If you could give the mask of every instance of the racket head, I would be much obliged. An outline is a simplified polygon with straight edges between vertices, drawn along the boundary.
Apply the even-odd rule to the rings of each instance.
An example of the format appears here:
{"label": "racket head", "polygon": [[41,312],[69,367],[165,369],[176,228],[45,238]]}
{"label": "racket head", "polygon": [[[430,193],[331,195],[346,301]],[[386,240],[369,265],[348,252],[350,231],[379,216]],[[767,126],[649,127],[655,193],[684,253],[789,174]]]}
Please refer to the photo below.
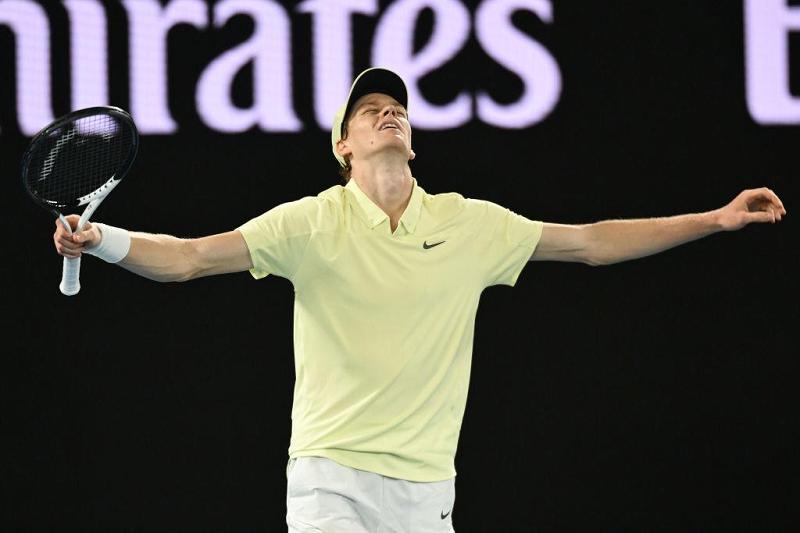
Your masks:
{"label": "racket head", "polygon": [[73,209],[97,198],[101,198],[126,176],[138,152],[139,134],[131,115],[120,108],[112,106],[98,106],[74,111],[60,117],[37,133],[32,139],[22,158],[21,171],[24,188],[35,203],[57,216],[67,209]]}

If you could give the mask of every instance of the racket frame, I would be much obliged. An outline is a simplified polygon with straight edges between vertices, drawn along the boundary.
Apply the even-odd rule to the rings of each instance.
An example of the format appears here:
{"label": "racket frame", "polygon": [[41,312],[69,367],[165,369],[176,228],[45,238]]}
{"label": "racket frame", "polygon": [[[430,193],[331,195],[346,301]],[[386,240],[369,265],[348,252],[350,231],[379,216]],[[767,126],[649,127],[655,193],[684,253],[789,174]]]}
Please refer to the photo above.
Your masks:
{"label": "racket frame", "polygon": [[[139,134],[131,115],[123,109],[113,106],[96,106],[78,110],[65,114],[49,124],[33,136],[22,158],[21,167],[24,188],[33,201],[59,219],[70,234],[81,231],[95,211],[106,197],[121,181],[128,173],[138,152],[139,142]],[[57,130],[81,119],[102,114],[112,116],[129,127],[131,134],[131,146],[127,157],[116,172],[102,185],[90,193],[77,198],[71,202],[49,202],[38,196],[29,186],[28,174],[32,156],[40,141],[48,137]],[[62,278],[59,288],[64,295],[74,295],[80,291],[80,258],[65,258],[63,262]],[[74,231],[70,226],[63,213],[64,209],[80,207],[86,205]]]}

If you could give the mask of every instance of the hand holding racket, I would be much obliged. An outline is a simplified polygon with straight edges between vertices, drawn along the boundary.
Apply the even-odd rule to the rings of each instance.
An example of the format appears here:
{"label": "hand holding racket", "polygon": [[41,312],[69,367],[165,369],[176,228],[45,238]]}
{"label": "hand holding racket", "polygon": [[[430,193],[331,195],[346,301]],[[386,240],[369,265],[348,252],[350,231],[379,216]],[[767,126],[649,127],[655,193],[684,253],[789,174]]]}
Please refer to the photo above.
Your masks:
{"label": "hand holding racket", "polygon": [[[78,110],[57,119],[34,136],[23,157],[21,165],[23,184],[33,200],[61,221],[67,231],[71,231],[71,226],[62,212],[67,209],[74,209],[85,206],[74,232],[80,231],[100,204],[125,176],[133,163],[138,149],[138,132],[130,114],[116,107],[104,106]],[[65,296],[79,293],[80,258],[65,258],[60,289]]]}

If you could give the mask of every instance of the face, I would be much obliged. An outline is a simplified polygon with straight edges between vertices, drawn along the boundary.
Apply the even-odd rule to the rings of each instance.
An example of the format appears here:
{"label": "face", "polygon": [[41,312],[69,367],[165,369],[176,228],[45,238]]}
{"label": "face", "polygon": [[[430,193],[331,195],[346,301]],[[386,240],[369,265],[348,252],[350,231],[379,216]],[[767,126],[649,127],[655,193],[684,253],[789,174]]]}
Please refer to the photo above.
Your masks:
{"label": "face", "polygon": [[347,135],[345,139],[340,140],[337,148],[342,156],[350,156],[351,162],[361,159],[368,159],[380,154],[397,154],[407,161],[413,159],[415,155],[411,147],[411,129],[405,108],[390,96],[378,93],[370,93],[358,99],[352,109],[347,122]]}

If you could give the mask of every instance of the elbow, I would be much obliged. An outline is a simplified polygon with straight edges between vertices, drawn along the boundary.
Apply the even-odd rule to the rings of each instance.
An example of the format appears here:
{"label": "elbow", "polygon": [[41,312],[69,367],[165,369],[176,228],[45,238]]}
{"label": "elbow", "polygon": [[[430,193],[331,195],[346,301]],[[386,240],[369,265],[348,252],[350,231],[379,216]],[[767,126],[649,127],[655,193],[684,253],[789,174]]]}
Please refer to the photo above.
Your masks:
{"label": "elbow", "polygon": [[605,266],[610,265],[616,262],[612,255],[608,253],[608,250],[603,248],[597,241],[590,241],[586,246],[582,255],[584,263],[590,266]]}
{"label": "elbow", "polygon": [[592,255],[594,256],[586,256],[583,261],[586,265],[594,267],[599,266],[604,266],[612,264],[612,261],[605,260],[599,256]]}
{"label": "elbow", "polygon": [[624,261],[620,257],[611,253],[603,253],[601,251],[589,255],[586,263],[592,266],[607,266],[615,264]]}
{"label": "elbow", "polygon": [[202,255],[196,239],[186,239],[181,242],[180,251],[179,249],[181,259],[178,263],[178,267],[160,280],[166,282],[183,282],[195,279],[201,276],[204,269],[201,259]]}
{"label": "elbow", "polygon": [[600,246],[591,234],[589,229],[587,227],[586,236],[586,240],[583,245],[581,252],[581,261],[586,265],[594,267],[610,264],[602,254]]}
{"label": "elbow", "polygon": [[216,257],[207,240],[208,239],[187,239],[183,241],[181,248],[181,253],[182,259],[180,262],[181,267],[175,272],[175,277],[169,281],[183,282],[211,275],[219,272],[219,265],[215,263]]}
{"label": "elbow", "polygon": [[198,276],[191,272],[165,271],[157,273],[136,272],[140,275],[149,279],[160,283],[179,282],[188,281]]}
{"label": "elbow", "polygon": [[596,225],[591,224],[584,226],[584,238],[581,257],[584,263],[590,266],[605,266],[613,264],[618,261],[613,256],[613,252],[600,237],[597,230]]}
{"label": "elbow", "polygon": [[606,266],[614,264],[623,261],[618,257],[608,253],[602,253],[602,251],[595,251],[594,253],[590,253],[585,256],[584,264],[585,263],[590,266]]}

